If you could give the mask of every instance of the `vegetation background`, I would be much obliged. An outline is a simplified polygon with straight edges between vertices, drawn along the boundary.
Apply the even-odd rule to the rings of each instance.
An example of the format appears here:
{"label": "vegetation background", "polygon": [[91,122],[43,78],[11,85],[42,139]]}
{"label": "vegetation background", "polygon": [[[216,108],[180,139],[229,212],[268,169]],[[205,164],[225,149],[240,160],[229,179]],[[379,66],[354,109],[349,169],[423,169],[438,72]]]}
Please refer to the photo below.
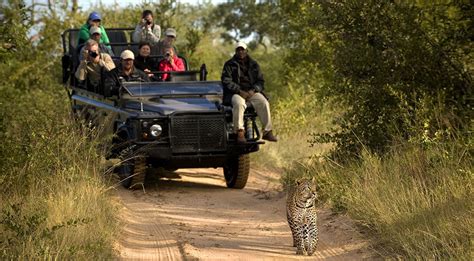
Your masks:
{"label": "vegetation background", "polygon": [[113,241],[120,225],[113,197],[113,185],[101,159],[102,141],[93,133],[85,131],[70,118],[69,101],[61,83],[61,32],[69,28],[77,28],[85,22],[89,11],[96,10],[102,14],[105,27],[134,27],[144,9],[151,9],[162,28],[173,27],[178,30],[177,49],[189,59],[192,68],[198,68],[203,61],[208,67],[210,79],[219,80],[223,63],[233,55],[233,42],[244,38],[249,44],[250,54],[263,68],[280,142],[263,146],[262,151],[254,155],[254,167],[283,169],[282,181],[286,186],[303,177],[314,177],[317,183],[320,203],[349,214],[370,234],[382,256],[406,259],[472,259],[473,205],[473,101],[472,92],[473,58],[473,6],[469,0],[409,1],[350,1],[231,1],[217,5],[206,3],[194,7],[171,0],[122,7],[117,4],[111,6],[97,5],[86,11],[75,1],[26,2],[10,0],[0,6],[0,139],[0,159],[2,170],[0,177],[0,259],[110,258],[114,256]]}

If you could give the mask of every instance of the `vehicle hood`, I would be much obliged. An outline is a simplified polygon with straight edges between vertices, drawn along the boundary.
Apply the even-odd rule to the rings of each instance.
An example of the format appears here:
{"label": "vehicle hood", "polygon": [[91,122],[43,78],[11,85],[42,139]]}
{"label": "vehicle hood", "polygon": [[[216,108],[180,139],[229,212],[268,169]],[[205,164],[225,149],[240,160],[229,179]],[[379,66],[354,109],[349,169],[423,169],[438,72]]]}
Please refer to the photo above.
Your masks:
{"label": "vehicle hood", "polygon": [[133,110],[158,113],[162,115],[168,115],[175,112],[193,111],[191,112],[204,111],[208,112],[211,111],[218,111],[219,102],[206,99],[207,98],[151,98],[153,99],[144,100],[140,101],[134,100],[127,101],[126,108]]}
{"label": "vehicle hood", "polygon": [[194,112],[201,111],[210,112],[219,110],[219,105],[222,100],[222,86],[220,82],[192,82],[188,83],[162,83],[136,84],[125,86],[125,89],[128,93],[129,97],[125,103],[125,109],[147,112],[158,113],[161,115],[168,115],[175,112]]}

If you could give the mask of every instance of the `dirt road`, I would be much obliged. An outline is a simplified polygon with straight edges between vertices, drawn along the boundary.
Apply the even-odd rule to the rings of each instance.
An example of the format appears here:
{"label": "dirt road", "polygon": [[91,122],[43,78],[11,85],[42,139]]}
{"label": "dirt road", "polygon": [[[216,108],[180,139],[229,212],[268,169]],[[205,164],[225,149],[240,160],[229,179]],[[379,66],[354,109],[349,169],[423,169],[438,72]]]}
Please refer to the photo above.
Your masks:
{"label": "dirt road", "polygon": [[317,253],[312,257],[296,256],[292,243],[291,233],[286,221],[285,204],[286,197],[278,182],[279,174],[252,170],[246,188],[242,190],[226,189],[221,169],[186,169],[177,171],[181,179],[152,179],[145,191],[130,191],[120,188],[118,193],[123,205],[123,231],[117,247],[122,259],[171,260],[294,260],[298,259],[351,260],[370,259],[371,253],[366,242],[355,230],[352,223],[348,218],[334,215],[328,210],[320,209],[319,218],[320,239]]}

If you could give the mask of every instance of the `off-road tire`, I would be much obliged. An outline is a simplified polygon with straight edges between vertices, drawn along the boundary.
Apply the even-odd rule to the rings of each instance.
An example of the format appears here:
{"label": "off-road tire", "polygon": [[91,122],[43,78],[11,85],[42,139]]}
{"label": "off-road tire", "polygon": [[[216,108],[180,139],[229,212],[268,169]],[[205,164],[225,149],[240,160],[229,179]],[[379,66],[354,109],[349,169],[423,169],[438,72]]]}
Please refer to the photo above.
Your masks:
{"label": "off-road tire", "polygon": [[242,189],[246,186],[250,170],[250,161],[249,154],[244,154],[234,158],[229,158],[225,167],[224,168],[224,175],[226,182],[227,188]]}
{"label": "off-road tire", "polygon": [[123,162],[118,169],[118,175],[120,179],[120,183],[126,188],[133,189],[139,189],[144,188],[145,184],[146,172],[146,158],[140,155],[137,155],[130,158],[124,158],[123,153],[120,158]]}

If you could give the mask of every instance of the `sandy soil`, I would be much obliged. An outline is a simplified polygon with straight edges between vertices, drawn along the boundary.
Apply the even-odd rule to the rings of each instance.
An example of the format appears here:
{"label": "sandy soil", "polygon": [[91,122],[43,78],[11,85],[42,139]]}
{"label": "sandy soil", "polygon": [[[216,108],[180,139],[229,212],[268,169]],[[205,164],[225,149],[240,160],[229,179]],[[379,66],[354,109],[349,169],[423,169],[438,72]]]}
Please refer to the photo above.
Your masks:
{"label": "sandy soil", "polygon": [[119,188],[118,194],[123,206],[122,216],[124,224],[122,234],[117,246],[121,259],[174,260],[293,260],[301,259],[316,260],[350,260],[375,259],[366,240],[355,230],[352,221],[344,216],[333,215],[328,209],[319,209],[319,221],[320,238],[317,251],[313,257],[296,256],[292,243],[291,233],[286,221],[285,204],[286,197],[278,182],[279,174],[252,170],[246,188],[242,190],[229,189],[225,187],[225,183],[221,169],[184,169],[177,171],[181,179],[149,178],[146,191],[131,191]]}

